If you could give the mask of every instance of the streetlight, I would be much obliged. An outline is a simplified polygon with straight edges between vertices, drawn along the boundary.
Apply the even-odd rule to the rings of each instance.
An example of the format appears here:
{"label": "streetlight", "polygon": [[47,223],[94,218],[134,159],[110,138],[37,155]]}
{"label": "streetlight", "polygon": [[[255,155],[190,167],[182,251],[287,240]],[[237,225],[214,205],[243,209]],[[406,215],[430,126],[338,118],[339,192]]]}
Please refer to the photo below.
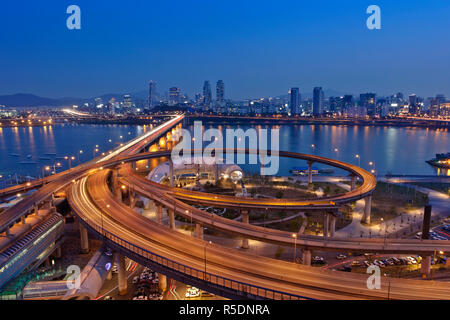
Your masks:
{"label": "streetlight", "polygon": [[360,155],[358,154],[357,153],[355,157],[358,159],[358,165],[360,168]]}
{"label": "streetlight", "polygon": [[315,145],[313,144],[311,144],[311,147],[314,155],[315,152]]}
{"label": "streetlight", "polygon": [[50,166],[44,166],[46,167],[42,167],[42,177],[45,178],[45,171],[50,171]]}
{"label": "streetlight", "polygon": [[69,158],[69,156],[65,156],[64,159],[67,160],[68,160],[69,164],[69,169],[71,169],[71,161],[76,159],[75,158],[74,156],[70,156]]}
{"label": "streetlight", "polygon": [[336,148],[335,147],[334,152],[336,152],[336,159],[338,159],[338,154],[339,150],[340,149]]}
{"label": "streetlight", "polygon": [[294,264],[296,261],[296,246],[297,234],[293,233],[292,236],[294,239]]}
{"label": "streetlight", "polygon": [[206,242],[204,248],[204,263],[205,261],[204,270],[204,280],[206,280],[206,272],[207,262],[206,251],[208,243],[211,244],[212,242],[210,241],[208,242]]}
{"label": "streetlight", "polygon": [[[190,213],[190,223],[192,229],[192,212],[191,212],[188,210],[186,210],[185,213],[188,214]],[[193,233],[193,228],[191,231],[191,237]]]}
{"label": "streetlight", "polygon": [[78,156],[78,163],[80,163],[80,155],[83,154],[83,150],[80,150]]}

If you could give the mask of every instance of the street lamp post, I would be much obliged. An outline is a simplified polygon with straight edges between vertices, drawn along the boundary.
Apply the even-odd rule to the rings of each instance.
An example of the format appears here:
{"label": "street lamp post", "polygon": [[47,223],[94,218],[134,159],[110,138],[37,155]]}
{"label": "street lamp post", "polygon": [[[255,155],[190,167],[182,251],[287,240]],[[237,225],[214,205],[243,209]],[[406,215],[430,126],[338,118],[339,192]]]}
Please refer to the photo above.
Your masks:
{"label": "street lamp post", "polygon": [[294,263],[296,262],[296,246],[297,234],[293,233],[292,236],[294,239]]}
{"label": "street lamp post", "polygon": [[206,242],[204,248],[204,280],[206,280],[206,276],[207,264],[207,258],[206,253],[207,245],[213,243],[210,241],[208,242]]}
{"label": "street lamp post", "polygon": [[50,167],[48,166],[44,166],[46,167],[42,167],[42,178],[45,178],[45,171],[49,171],[50,169]]}
{"label": "street lamp post", "polygon": [[75,158],[74,156],[65,156],[64,159],[67,160],[68,160],[69,165],[69,169],[71,169],[71,161],[76,159]]}
{"label": "street lamp post", "polygon": [[355,157],[358,159],[358,165],[360,168],[360,155],[358,154],[357,153]]}

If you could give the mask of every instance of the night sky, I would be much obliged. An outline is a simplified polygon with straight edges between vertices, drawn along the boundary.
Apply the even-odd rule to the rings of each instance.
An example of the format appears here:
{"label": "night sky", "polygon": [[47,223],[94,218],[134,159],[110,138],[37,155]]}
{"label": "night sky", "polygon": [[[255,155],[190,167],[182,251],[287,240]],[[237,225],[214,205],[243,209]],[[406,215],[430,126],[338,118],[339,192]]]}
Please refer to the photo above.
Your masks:
{"label": "night sky", "polygon": [[[171,86],[177,86],[190,95],[201,91],[204,80],[211,80],[213,87],[219,78],[225,81],[227,98],[265,97],[287,93],[290,87],[299,87],[302,93],[310,93],[315,85],[345,93],[376,92],[381,95],[402,91],[406,94],[415,93],[426,97],[441,93],[450,96],[450,1],[444,0],[348,1],[254,0],[115,1],[81,0],[63,1],[17,1],[2,1],[0,8],[0,94],[29,93],[50,97],[91,97],[107,93],[121,93],[145,90],[149,79],[157,80],[159,92],[164,92]],[[381,30],[369,30],[366,26],[366,7],[375,3],[381,7]],[[66,26],[66,9],[71,3],[81,7],[81,30],[68,30]]]}

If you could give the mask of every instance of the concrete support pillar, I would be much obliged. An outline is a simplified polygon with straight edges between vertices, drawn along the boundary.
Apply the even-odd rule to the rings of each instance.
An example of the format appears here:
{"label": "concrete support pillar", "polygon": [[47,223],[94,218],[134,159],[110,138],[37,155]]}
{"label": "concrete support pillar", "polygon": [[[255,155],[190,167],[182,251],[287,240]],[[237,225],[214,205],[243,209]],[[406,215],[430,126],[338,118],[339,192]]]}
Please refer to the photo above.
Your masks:
{"label": "concrete support pillar", "polygon": [[423,278],[430,278],[431,272],[431,256],[424,256],[421,262],[421,273]]}
{"label": "concrete support pillar", "polygon": [[127,293],[127,279],[125,265],[125,256],[117,252],[116,257],[116,261],[118,273],[118,287],[119,295],[126,295]]}
{"label": "concrete support pillar", "polygon": [[107,273],[106,280],[111,280],[112,278],[112,271],[110,271]]}
{"label": "concrete support pillar", "polygon": [[34,206],[34,214],[37,216],[39,216],[39,207],[37,203],[35,203]]}
{"label": "concrete support pillar", "polygon": [[7,237],[10,237],[11,236],[10,229],[9,227],[8,227],[5,232]]}
{"label": "concrete support pillar", "polygon": [[161,204],[157,204],[156,211],[157,222],[160,224],[162,224],[162,220],[163,208]]}
{"label": "concrete support pillar", "polygon": [[89,245],[88,232],[86,228],[80,223],[79,222],[80,234],[80,239],[81,249],[81,253],[88,253],[89,251]]}
{"label": "concrete support pillar", "polygon": [[169,225],[170,229],[174,230],[175,228],[175,217],[174,210],[172,209],[168,209],[169,221]]}
{"label": "concrete support pillar", "polygon": [[158,282],[159,288],[161,292],[165,292],[167,289],[167,277],[164,275],[160,273],[158,275]]}
{"label": "concrete support pillar", "polygon": [[122,202],[122,190],[120,186],[117,186],[114,190],[114,192],[116,199],[120,202]]}
{"label": "concrete support pillar", "polygon": [[302,252],[302,261],[304,265],[306,265],[310,266],[311,264],[311,252],[310,250],[305,248]]}
{"label": "concrete support pillar", "polygon": [[203,234],[204,230],[202,224],[198,223],[196,223],[195,226],[195,237],[201,239],[203,239]]}
{"label": "concrete support pillar", "polygon": [[50,259],[48,256],[45,260],[45,266],[46,268],[50,268],[51,266]]}
{"label": "concrete support pillar", "polygon": [[365,202],[364,213],[363,217],[362,222],[368,224],[370,223],[371,215],[371,210],[372,196],[370,195],[365,198],[364,197]]}
{"label": "concrete support pillar", "polygon": [[312,182],[312,168],[313,162],[311,161],[309,161],[307,162],[308,166],[308,184],[311,184]]}
{"label": "concrete support pillar", "polygon": [[329,216],[329,215],[330,214],[326,213],[324,215],[323,232],[323,236],[325,240],[328,236],[329,228],[329,222],[330,224],[329,219],[330,221]]}
{"label": "concrete support pillar", "polygon": [[61,246],[58,246],[55,251],[55,257],[59,259],[60,258],[62,257],[62,251]]}
{"label": "concrete support pillar", "polygon": [[353,175],[351,177],[351,191],[355,190],[356,188],[356,177],[357,176]]}
{"label": "concrete support pillar", "polygon": [[129,198],[130,206],[133,210],[135,208],[136,200],[136,196],[133,191],[129,190]]}
{"label": "concrete support pillar", "polygon": [[173,189],[174,185],[174,170],[173,163],[172,159],[169,159],[169,177],[170,185]]}
{"label": "concrete support pillar", "polygon": [[24,216],[22,216],[21,219],[22,224],[26,224],[26,217]]}
{"label": "concrete support pillar", "polygon": [[[249,224],[249,211],[247,210],[242,210],[241,212],[242,218],[242,222],[248,224]],[[249,247],[249,243],[248,238],[243,238],[241,248],[244,249],[248,249]]]}
{"label": "concrete support pillar", "polygon": [[330,237],[334,237],[335,236],[336,222],[337,218],[335,216],[331,216],[330,223]]}

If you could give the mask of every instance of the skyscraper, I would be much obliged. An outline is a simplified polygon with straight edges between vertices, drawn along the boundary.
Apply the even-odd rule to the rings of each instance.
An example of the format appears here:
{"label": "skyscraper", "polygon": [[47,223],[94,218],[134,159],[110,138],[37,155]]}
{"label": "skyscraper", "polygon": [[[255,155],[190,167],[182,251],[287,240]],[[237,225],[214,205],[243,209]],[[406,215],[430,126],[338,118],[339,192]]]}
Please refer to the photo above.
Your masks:
{"label": "skyscraper", "polygon": [[313,91],[313,116],[319,116],[322,114],[323,110],[323,104],[324,94],[322,88],[323,87],[315,87]]}
{"label": "skyscraper", "polygon": [[152,110],[154,106],[153,105],[154,96],[155,94],[156,82],[155,82],[152,80],[150,80],[149,83],[148,101],[148,109],[151,110]]}
{"label": "skyscraper", "polygon": [[289,102],[289,106],[291,113],[292,114],[299,115],[300,113],[300,99],[301,99],[300,95],[299,88],[291,88],[289,94],[290,97]]}
{"label": "skyscraper", "polygon": [[180,95],[180,88],[176,87],[171,87],[169,90],[169,106],[174,106],[178,104],[179,103]]}
{"label": "skyscraper", "polygon": [[204,83],[203,90],[203,107],[205,111],[209,111],[210,109],[212,98],[211,87],[209,81],[205,81]]}
{"label": "skyscraper", "polygon": [[218,80],[216,84],[216,98],[217,102],[221,103],[224,102],[224,82],[222,80]]}
{"label": "skyscraper", "polygon": [[374,93],[363,93],[365,94],[360,94],[360,107],[365,109],[367,112],[367,114],[372,116],[376,114],[376,94]]}

